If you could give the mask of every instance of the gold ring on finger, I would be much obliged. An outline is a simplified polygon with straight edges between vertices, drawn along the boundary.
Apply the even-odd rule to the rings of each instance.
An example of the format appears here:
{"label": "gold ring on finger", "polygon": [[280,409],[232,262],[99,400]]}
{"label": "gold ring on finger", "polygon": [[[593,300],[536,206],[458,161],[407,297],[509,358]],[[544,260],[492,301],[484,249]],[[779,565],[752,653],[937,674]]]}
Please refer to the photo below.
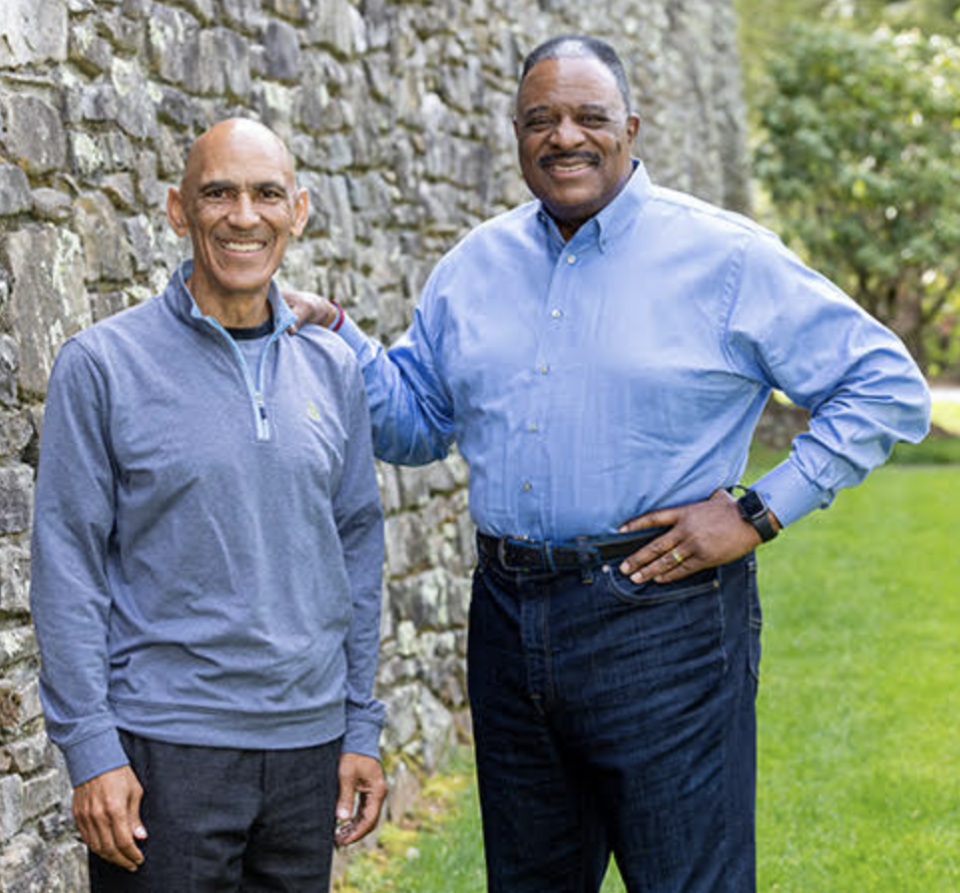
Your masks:
{"label": "gold ring on finger", "polygon": [[675,561],[678,566],[686,559],[681,555],[676,548],[673,548],[670,553],[672,557]]}

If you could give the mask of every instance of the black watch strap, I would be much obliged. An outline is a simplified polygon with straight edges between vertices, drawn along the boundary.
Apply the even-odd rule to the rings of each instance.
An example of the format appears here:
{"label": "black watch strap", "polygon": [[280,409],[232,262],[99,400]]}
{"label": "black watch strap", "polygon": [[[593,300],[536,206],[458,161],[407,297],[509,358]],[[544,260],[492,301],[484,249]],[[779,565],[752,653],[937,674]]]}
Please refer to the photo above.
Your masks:
{"label": "black watch strap", "polygon": [[756,491],[748,488],[736,488],[743,490],[743,494],[736,500],[742,517],[755,528],[760,536],[762,542],[767,542],[778,536],[778,531],[769,517],[769,509],[762,495]]}

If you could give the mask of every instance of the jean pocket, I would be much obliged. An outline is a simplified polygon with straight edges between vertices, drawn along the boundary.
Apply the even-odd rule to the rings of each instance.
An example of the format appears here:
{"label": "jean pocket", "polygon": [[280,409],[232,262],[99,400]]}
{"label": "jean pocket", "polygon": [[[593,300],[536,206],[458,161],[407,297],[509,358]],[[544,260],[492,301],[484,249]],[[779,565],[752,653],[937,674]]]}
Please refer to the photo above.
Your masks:
{"label": "jean pocket", "polygon": [[717,591],[720,585],[718,575],[715,569],[701,571],[681,580],[670,583],[657,583],[653,581],[647,581],[637,584],[613,566],[605,566],[604,573],[610,590],[617,599],[635,605],[654,605],[687,599]]}

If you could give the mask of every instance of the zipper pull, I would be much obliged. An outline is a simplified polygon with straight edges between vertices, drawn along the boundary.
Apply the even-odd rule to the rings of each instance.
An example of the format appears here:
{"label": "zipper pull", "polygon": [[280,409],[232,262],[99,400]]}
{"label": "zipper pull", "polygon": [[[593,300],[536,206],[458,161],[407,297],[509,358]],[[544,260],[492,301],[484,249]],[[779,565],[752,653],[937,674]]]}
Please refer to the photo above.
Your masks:
{"label": "zipper pull", "polygon": [[259,410],[260,416],[262,420],[267,421],[267,416],[263,396],[261,392],[255,391],[255,397],[256,403]]}

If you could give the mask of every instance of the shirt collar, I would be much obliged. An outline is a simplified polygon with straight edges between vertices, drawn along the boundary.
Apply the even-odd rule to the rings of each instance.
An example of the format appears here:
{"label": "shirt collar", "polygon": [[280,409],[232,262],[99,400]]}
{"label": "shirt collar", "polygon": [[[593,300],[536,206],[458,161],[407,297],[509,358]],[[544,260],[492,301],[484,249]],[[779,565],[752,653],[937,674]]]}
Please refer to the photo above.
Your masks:
{"label": "shirt collar", "polygon": [[[190,258],[181,263],[173,275],[170,285],[181,308],[185,310],[190,318],[199,321],[203,320],[205,316],[198,306],[187,285],[193,271],[193,262]],[[272,308],[273,326],[274,332],[288,328],[297,321],[297,317],[282,298],[275,280],[271,280],[268,293],[268,300]]]}
{"label": "shirt collar", "polygon": [[633,170],[631,176],[616,197],[599,212],[582,225],[569,243],[564,241],[555,222],[541,203],[537,217],[546,228],[553,248],[557,252],[576,243],[581,246],[595,242],[601,251],[606,251],[609,245],[633,223],[650,195],[652,184],[642,161],[633,158]]}

